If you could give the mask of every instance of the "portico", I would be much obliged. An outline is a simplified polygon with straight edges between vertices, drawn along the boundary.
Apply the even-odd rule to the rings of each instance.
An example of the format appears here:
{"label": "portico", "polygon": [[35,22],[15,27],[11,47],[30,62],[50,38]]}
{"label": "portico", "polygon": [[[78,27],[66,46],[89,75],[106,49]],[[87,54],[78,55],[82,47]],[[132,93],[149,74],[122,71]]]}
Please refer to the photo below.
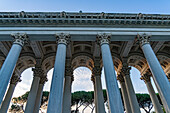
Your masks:
{"label": "portico", "polygon": [[[50,12],[34,13],[21,11],[23,12],[0,13],[0,59],[1,63],[0,78],[0,99],[1,109],[5,100],[4,97],[10,79],[14,71],[18,76],[26,69],[33,66],[34,75],[31,90],[29,95],[25,113],[33,112],[37,113],[41,99],[36,99],[37,95],[42,95],[43,84],[45,83],[42,78],[46,78],[47,72],[54,67],[47,113],[66,113],[71,112],[71,85],[73,81],[73,77],[72,73],[75,68],[82,66],[89,68],[92,72],[93,81],[95,90],[95,95],[96,113],[105,113],[101,82],[101,68],[104,67],[105,79],[109,104],[109,109],[111,113],[124,113],[123,106],[117,82],[117,78],[121,85],[126,113],[140,113],[140,109],[137,102],[136,97],[130,77],[130,66],[137,68],[141,73],[142,77],[145,81],[155,107],[157,111],[160,111],[160,106],[155,98],[153,89],[149,83],[144,78],[145,73],[150,69],[155,83],[157,87],[166,112],[170,112],[170,84],[167,77],[169,77],[170,71],[170,57],[169,53],[170,43],[170,22],[169,15],[134,14],[98,13],[84,13]],[[62,108],[66,106],[66,110]],[[116,71],[118,75],[114,72]]]}

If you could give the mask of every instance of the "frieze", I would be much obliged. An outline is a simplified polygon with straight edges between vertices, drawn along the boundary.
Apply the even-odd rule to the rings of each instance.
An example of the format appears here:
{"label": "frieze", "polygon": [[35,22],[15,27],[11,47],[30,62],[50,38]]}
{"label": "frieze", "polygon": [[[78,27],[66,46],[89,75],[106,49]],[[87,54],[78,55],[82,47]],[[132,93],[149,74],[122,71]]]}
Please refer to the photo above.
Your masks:
{"label": "frieze", "polygon": [[170,15],[166,15],[148,14],[143,14],[141,13],[137,14],[117,13],[103,13],[105,12],[99,13],[82,13],[82,11],[78,13],[60,12],[27,12],[21,11],[23,12],[0,12],[0,24],[3,25],[13,24],[18,25],[26,24],[31,25],[39,24],[42,25],[59,25],[61,24],[66,25],[73,24],[88,25],[86,24],[93,25],[157,25],[161,26],[170,25]]}

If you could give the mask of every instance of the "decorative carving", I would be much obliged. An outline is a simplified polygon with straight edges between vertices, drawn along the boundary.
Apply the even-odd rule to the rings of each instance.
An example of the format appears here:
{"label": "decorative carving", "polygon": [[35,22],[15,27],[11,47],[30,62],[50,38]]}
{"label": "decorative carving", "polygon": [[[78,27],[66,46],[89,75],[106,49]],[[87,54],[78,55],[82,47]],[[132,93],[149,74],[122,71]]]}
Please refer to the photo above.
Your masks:
{"label": "decorative carving", "polygon": [[122,74],[119,74],[117,77],[117,81],[118,79],[120,83],[123,82],[125,82]]}
{"label": "decorative carving", "polygon": [[98,34],[97,37],[97,43],[101,45],[104,44],[109,44],[110,42],[111,34],[101,33],[102,34]]}
{"label": "decorative carving", "polygon": [[26,15],[27,14],[23,11],[22,10],[19,14],[20,19],[21,18],[24,18]]}
{"label": "decorative carving", "polygon": [[150,79],[151,75],[147,73],[145,74],[143,74],[140,79],[145,81],[146,82],[150,82]]}
{"label": "decorative carving", "polygon": [[101,70],[100,66],[95,66],[92,71],[92,76],[101,76],[101,72],[102,68]]}
{"label": "decorative carving", "polygon": [[59,44],[63,44],[67,45],[70,41],[70,35],[66,33],[59,33],[61,34],[56,34],[56,40],[57,38],[56,42]]}
{"label": "decorative carving", "polygon": [[95,80],[94,76],[91,76],[91,80],[93,83],[94,84],[95,84]]}
{"label": "decorative carving", "polygon": [[137,42],[141,43],[140,44],[140,46],[144,46],[142,45],[147,44],[150,42],[150,38],[151,36],[144,33],[145,34],[140,35],[139,33],[137,36]]}
{"label": "decorative carving", "polygon": [[15,84],[15,85],[19,82],[21,82],[20,76],[14,75],[11,77],[10,84]]}
{"label": "decorative carving", "polygon": [[44,75],[44,73],[42,69],[43,68],[37,67],[33,68],[32,67],[32,71],[35,73],[33,73],[34,77],[40,77]]}
{"label": "decorative carving", "polygon": [[65,71],[65,76],[72,76],[73,74],[73,70],[71,66],[66,66]]}
{"label": "decorative carving", "polygon": [[[36,22],[37,24],[44,25],[56,25],[61,24],[61,23],[66,25],[71,24],[82,24],[86,25],[87,23],[91,23],[91,25],[103,25],[107,24],[112,25],[122,25],[126,24],[131,25],[142,25],[140,24],[147,26],[153,25],[157,25],[162,26],[169,25],[170,21],[169,17],[166,15],[154,15],[141,14],[141,13],[134,15],[136,14],[127,14],[107,13],[101,12],[103,13],[83,13],[80,11],[82,13],[67,13],[63,11],[64,12],[56,12],[52,13],[46,12],[41,13],[33,12],[35,13],[30,12],[26,12],[26,13],[23,11],[19,13],[18,12],[8,13],[2,13],[0,16],[0,24],[11,24],[20,25],[24,23],[25,24],[32,25]],[[63,21],[66,15],[69,21]],[[86,21],[85,22],[81,21],[82,19]],[[153,18],[148,18],[151,16]],[[96,21],[98,22],[94,21],[94,17]],[[44,20],[42,19],[47,18]],[[102,22],[99,21],[103,20],[102,21]],[[25,20],[27,21],[22,21]]]}
{"label": "decorative carving", "polygon": [[28,34],[22,33],[13,33],[15,34],[11,34],[11,35],[13,39],[13,43],[15,44],[19,44],[20,46],[24,46],[25,43],[26,45],[29,41],[29,39],[27,35]]}
{"label": "decorative carving", "polygon": [[60,15],[62,16],[60,17],[66,17],[66,12],[64,11],[63,12],[62,11]]}
{"label": "decorative carving", "polygon": [[123,66],[122,69],[122,74],[123,76],[130,75],[130,73],[131,67],[125,66],[127,67]]}
{"label": "decorative carving", "polygon": [[46,76],[44,76],[40,78],[40,80],[39,84],[46,84],[44,83],[48,81],[48,80]]}

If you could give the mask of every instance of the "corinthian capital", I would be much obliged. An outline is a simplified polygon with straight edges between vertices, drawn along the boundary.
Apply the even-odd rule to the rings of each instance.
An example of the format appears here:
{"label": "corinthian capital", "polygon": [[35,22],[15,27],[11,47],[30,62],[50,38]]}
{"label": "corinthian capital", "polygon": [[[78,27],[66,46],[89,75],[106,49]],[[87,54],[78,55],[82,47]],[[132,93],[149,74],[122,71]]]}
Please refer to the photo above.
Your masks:
{"label": "corinthian capital", "polygon": [[57,44],[63,44],[67,45],[70,41],[70,35],[66,33],[59,33],[61,34],[56,34],[56,37],[57,41],[56,39]]}
{"label": "corinthian capital", "polygon": [[146,74],[143,74],[140,79],[143,80],[144,80],[145,84],[147,82],[151,82],[150,81],[151,74],[150,76],[147,72]]}
{"label": "corinthian capital", "polygon": [[14,75],[11,77],[10,84],[14,84],[15,85],[19,82],[21,82],[20,76]]}
{"label": "corinthian capital", "polygon": [[25,43],[26,45],[29,41],[28,37],[26,33],[13,33],[15,34],[11,34],[11,35],[13,39],[13,43],[16,44],[21,45],[19,46],[24,46]]}
{"label": "corinthian capital", "polygon": [[144,44],[148,44],[150,40],[150,38],[151,36],[144,33],[145,34],[140,34],[142,35],[138,34],[137,36],[137,40],[140,44],[140,46],[143,46]]}
{"label": "corinthian capital", "polygon": [[101,76],[101,72],[102,68],[101,70],[100,66],[95,66],[92,71],[92,73],[94,77],[97,76]]}
{"label": "corinthian capital", "polygon": [[97,37],[97,43],[101,45],[104,44],[109,44],[110,42],[111,34],[101,33],[102,34],[98,34]]}
{"label": "corinthian capital", "polygon": [[73,70],[71,66],[66,66],[65,71],[65,76],[72,76],[73,74]]}
{"label": "corinthian capital", "polygon": [[127,67],[123,66],[122,69],[122,74],[123,76],[130,75],[130,73],[131,67],[125,66]]}
{"label": "corinthian capital", "polygon": [[44,75],[44,73],[42,69],[43,68],[37,67],[36,68],[32,68],[33,73],[34,77],[40,77]]}
{"label": "corinthian capital", "polygon": [[95,79],[93,75],[91,77],[91,81],[92,81],[94,85],[95,83]]}
{"label": "corinthian capital", "polygon": [[117,81],[118,79],[120,83],[125,81],[124,80],[124,79],[122,74],[120,73],[117,77]]}
{"label": "corinthian capital", "polygon": [[39,84],[46,84],[44,83],[48,81],[48,80],[46,76],[44,76],[40,78],[40,80]]}

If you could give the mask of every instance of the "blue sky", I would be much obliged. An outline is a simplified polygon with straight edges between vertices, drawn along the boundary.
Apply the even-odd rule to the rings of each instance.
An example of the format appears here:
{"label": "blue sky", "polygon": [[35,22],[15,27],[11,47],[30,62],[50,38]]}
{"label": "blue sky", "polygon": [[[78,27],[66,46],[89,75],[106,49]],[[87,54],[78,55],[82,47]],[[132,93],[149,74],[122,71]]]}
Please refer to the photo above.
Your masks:
{"label": "blue sky", "polygon": [[147,13],[168,14],[170,11],[170,0],[0,0],[0,11],[23,11],[21,10],[28,11],[52,11],[56,12],[60,11],[77,12],[81,10],[84,12],[101,12],[120,13]]}

